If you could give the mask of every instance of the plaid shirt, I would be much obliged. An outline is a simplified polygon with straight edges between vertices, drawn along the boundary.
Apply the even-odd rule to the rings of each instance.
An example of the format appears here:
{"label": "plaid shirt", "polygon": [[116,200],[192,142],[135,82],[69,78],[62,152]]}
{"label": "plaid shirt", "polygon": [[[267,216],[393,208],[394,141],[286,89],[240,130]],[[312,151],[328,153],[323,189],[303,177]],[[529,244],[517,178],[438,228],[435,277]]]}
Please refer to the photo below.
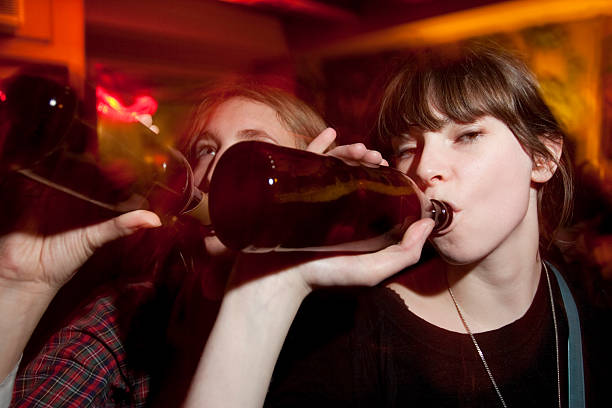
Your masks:
{"label": "plaid shirt", "polygon": [[119,314],[116,306],[117,294],[107,294],[97,298],[84,309],[82,313],[50,338],[41,351],[27,366],[20,369],[16,380],[11,407],[144,407],[149,392],[150,379],[148,374],[134,372],[128,365],[127,357],[119,324]]}

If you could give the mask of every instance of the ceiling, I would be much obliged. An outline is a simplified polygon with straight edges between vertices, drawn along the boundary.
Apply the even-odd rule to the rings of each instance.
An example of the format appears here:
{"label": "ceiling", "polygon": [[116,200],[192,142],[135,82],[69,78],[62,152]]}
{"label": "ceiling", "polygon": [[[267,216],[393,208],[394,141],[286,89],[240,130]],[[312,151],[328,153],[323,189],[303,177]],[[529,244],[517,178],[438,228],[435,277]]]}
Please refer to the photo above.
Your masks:
{"label": "ceiling", "polygon": [[124,88],[147,87],[154,89],[160,99],[173,99],[184,98],[184,94],[175,90],[212,81],[220,76],[243,71],[264,62],[268,64],[277,62],[282,71],[282,62],[332,43],[338,43],[360,34],[407,22],[498,2],[488,0],[174,0],[170,2],[163,0],[104,0],[85,0],[86,55],[89,77],[97,81],[105,81],[111,78]]}
{"label": "ceiling", "polygon": [[[436,44],[558,22],[589,18],[600,15],[612,15],[610,0],[524,0],[502,1],[480,0],[172,0],[85,0],[85,37],[88,78],[97,84],[107,85],[112,90],[127,98],[147,92],[167,108],[192,106],[198,98],[194,91],[228,76],[252,73],[289,78],[299,69],[320,69],[321,58],[331,62],[339,57],[349,61],[354,56],[402,48]],[[168,116],[176,116],[173,110]]]}
{"label": "ceiling", "polygon": [[459,0],[455,1],[449,0],[216,0],[222,3],[231,4],[260,11],[265,13],[274,14],[284,19],[291,20],[299,19],[322,20],[330,21],[369,20],[373,18],[389,18],[401,15],[401,19],[416,19],[438,14],[499,2],[494,0]]}
{"label": "ceiling", "polygon": [[337,41],[358,34],[431,17],[503,2],[499,0],[216,0],[219,2],[277,17],[282,21],[288,41],[293,51],[298,52],[315,48],[330,41]]}

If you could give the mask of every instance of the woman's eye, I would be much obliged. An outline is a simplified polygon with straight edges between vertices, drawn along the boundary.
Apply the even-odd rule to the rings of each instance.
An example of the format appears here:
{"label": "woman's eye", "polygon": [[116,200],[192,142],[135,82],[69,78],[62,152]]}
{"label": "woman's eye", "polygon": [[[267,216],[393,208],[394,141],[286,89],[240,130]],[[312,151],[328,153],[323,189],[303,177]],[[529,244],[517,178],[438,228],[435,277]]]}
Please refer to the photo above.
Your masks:
{"label": "woman's eye", "polygon": [[415,146],[403,146],[405,147],[401,147],[397,150],[396,157],[399,159],[413,158],[417,151],[417,147]]}
{"label": "woman's eye", "polygon": [[462,133],[457,137],[456,142],[466,143],[470,143],[474,142],[482,136],[482,132],[480,131],[470,131]]}
{"label": "woman's eye", "polygon": [[205,156],[215,156],[217,152],[217,150],[214,146],[206,145],[199,145],[201,146],[196,146],[194,158],[199,159]]}

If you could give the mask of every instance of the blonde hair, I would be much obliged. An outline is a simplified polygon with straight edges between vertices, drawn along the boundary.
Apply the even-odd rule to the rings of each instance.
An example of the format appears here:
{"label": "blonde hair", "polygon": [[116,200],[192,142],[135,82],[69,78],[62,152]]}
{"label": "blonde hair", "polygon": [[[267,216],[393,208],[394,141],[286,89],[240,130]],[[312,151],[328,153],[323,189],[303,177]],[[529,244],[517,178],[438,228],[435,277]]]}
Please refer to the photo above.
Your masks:
{"label": "blonde hair", "polygon": [[179,144],[179,148],[188,155],[192,145],[197,138],[198,134],[203,130],[211,114],[218,106],[232,98],[243,98],[267,105],[275,110],[282,125],[295,136],[296,148],[305,149],[308,144],[312,140],[327,127],[322,117],[304,102],[288,92],[281,89],[252,82],[242,82],[231,84],[226,84],[206,90],[201,96],[201,101],[193,113],[190,126]]}

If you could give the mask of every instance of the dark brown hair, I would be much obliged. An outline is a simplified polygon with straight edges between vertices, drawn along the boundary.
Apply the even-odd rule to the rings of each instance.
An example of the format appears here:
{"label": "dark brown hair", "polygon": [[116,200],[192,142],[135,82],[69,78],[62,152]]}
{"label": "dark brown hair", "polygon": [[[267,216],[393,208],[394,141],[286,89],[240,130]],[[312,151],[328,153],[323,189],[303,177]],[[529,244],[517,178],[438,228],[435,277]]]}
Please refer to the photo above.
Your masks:
{"label": "dark brown hair", "polygon": [[547,247],[552,241],[554,231],[571,217],[573,186],[570,162],[565,145],[560,160],[556,159],[546,146],[545,141],[562,143],[565,138],[564,132],[540,94],[538,84],[534,76],[524,63],[515,55],[491,44],[465,46],[455,46],[417,54],[414,59],[404,64],[389,83],[384,93],[378,119],[376,139],[380,149],[388,152],[391,145],[391,138],[406,132],[409,126],[417,126],[427,130],[438,130],[443,124],[436,112],[458,123],[469,123],[485,115],[490,115],[505,123],[534,162],[541,159],[555,161],[558,167],[552,179],[540,186],[538,193],[538,209],[542,242]]}

